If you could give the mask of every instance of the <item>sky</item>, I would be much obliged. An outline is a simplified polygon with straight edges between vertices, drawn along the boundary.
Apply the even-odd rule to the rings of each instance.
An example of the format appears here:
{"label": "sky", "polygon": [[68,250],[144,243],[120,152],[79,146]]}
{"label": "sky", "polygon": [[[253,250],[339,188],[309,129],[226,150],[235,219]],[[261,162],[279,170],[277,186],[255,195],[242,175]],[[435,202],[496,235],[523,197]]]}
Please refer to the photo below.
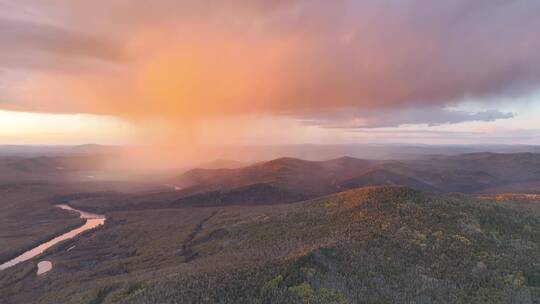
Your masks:
{"label": "sky", "polygon": [[85,143],[174,145],[192,147],[201,144],[318,144],[385,143],[460,144],[492,143],[505,144],[540,144],[540,3],[536,0],[463,0],[433,1],[411,0],[239,0],[221,1],[199,0],[131,0],[86,1],[70,0],[0,0],[0,144],[81,144]]}

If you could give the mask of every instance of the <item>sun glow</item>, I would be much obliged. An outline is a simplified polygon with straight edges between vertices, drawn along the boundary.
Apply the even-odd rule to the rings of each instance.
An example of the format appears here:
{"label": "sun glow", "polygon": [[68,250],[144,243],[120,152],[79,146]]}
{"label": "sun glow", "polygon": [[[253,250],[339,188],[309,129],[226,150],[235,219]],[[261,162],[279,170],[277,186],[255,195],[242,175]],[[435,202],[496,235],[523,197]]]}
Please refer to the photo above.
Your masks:
{"label": "sun glow", "polygon": [[19,144],[79,144],[91,142],[102,143],[118,143],[125,142],[131,137],[134,130],[132,126],[125,122],[111,117],[82,114],[49,114],[25,112],[7,111],[0,110],[0,143]]}

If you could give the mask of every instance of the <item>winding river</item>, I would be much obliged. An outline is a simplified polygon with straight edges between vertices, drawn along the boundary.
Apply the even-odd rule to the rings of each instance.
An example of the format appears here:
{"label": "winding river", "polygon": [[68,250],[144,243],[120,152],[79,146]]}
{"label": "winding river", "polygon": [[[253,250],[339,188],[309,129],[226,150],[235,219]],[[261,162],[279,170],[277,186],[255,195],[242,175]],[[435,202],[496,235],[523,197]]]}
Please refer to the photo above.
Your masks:
{"label": "winding river", "polygon": [[0,265],[0,270],[4,270],[17,264],[28,260],[42,253],[49,248],[65,240],[70,239],[85,231],[92,229],[99,226],[103,225],[106,219],[105,216],[91,213],[75,209],[65,204],[57,205],[57,207],[62,209],[79,213],[80,217],[86,220],[85,224],[59,236],[41,244],[37,246],[32,249],[27,251],[13,259],[4,263]]}

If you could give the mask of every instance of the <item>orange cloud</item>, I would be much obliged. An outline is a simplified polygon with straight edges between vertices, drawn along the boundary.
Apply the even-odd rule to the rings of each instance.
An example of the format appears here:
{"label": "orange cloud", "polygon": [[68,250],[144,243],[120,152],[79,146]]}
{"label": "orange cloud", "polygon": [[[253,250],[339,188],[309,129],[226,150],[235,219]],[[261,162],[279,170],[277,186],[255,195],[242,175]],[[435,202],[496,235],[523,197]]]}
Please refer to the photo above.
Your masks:
{"label": "orange cloud", "polygon": [[[540,27],[538,5],[535,1],[523,0],[510,3],[498,1],[454,1],[450,3],[409,1],[252,1],[236,0],[217,3],[205,1],[157,1],[151,5],[144,1],[108,1],[99,5],[89,2],[57,0],[59,9],[36,1],[32,5],[46,18],[35,21],[22,8],[16,22],[3,22],[8,30],[0,31],[0,43],[10,46],[7,78],[14,66],[26,75],[17,81],[18,89],[8,88],[0,100],[0,107],[30,111],[105,114],[125,118],[149,130],[156,121],[177,136],[193,136],[200,121],[224,116],[229,117],[248,115],[283,116],[312,120],[315,124],[340,126],[341,112],[350,121],[370,122],[374,126],[380,125],[370,117],[361,117],[377,110],[415,108],[440,109],[466,98],[488,99],[507,94],[526,94],[540,85],[540,41],[535,29]],[[413,117],[399,121],[422,122],[416,110]],[[448,121],[480,117],[463,113],[459,119],[444,119]],[[393,120],[384,122],[384,126],[398,123]]]}

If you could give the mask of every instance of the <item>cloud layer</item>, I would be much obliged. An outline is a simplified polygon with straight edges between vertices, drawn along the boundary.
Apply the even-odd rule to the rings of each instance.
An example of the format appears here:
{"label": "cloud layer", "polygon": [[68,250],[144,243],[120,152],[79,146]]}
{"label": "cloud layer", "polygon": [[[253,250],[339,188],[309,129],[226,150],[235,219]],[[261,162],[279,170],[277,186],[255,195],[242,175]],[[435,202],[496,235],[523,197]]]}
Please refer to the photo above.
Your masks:
{"label": "cloud layer", "polygon": [[507,119],[515,117],[513,113],[490,110],[478,112],[470,112],[459,110],[454,110],[431,107],[432,108],[416,108],[373,110],[356,110],[356,109],[336,111],[332,114],[326,113],[304,119],[303,123],[309,125],[315,125],[333,128],[370,128],[397,127],[403,125],[426,124],[429,126],[434,126],[448,124],[455,124],[464,122],[477,121],[489,122],[501,119]]}
{"label": "cloud layer", "polygon": [[97,3],[90,1],[51,0],[51,1],[0,2],[0,108],[28,111],[107,114],[135,120],[160,119],[173,122],[182,121],[187,123],[211,117],[250,114],[287,116],[329,127],[376,127],[415,123],[438,124],[477,120],[489,121],[513,116],[495,110],[476,113],[443,110],[465,99],[479,99],[488,103],[501,97],[528,94],[540,86],[540,3],[535,0],[457,0],[453,1],[379,0],[350,1],[296,0],[285,1],[253,0],[214,1],[202,0],[171,1],[111,0]]}

